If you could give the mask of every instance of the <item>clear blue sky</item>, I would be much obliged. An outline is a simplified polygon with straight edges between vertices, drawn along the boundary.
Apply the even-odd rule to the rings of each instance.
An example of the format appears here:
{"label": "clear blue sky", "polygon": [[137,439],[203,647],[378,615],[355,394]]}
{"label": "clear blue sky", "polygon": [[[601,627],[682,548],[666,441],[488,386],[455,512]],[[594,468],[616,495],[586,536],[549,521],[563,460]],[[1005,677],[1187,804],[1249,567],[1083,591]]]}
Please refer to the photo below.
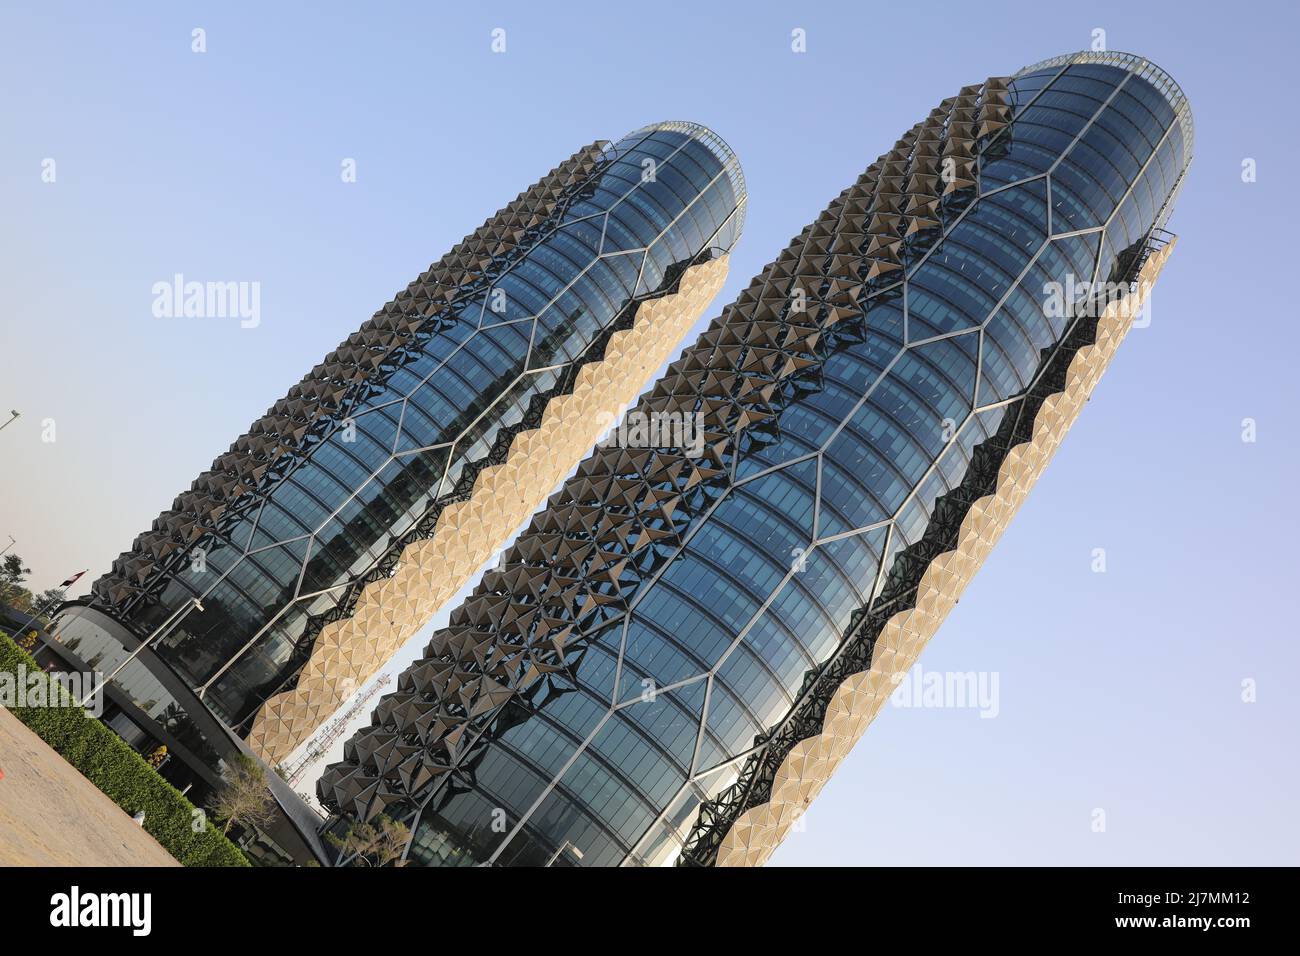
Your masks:
{"label": "clear blue sky", "polygon": [[[18,407],[24,416],[0,435],[0,549],[12,534],[42,588],[83,567],[96,576],[223,449],[313,364],[448,247],[578,146],[664,119],[691,119],[714,128],[741,156],[750,189],[749,218],[720,307],[899,134],[957,88],[1090,43],[1094,27],[1106,29],[1108,48],[1142,53],[1168,70],[1190,96],[1196,122],[1196,159],[1171,225],[1182,240],[1155,293],[1153,325],[1133,333],[1033,495],[921,661],[924,669],[998,672],[1000,714],[887,708],[774,863],[1300,863],[1296,591],[1297,390],[1293,254],[1296,54],[1297,15],[1293,4],[1126,3],[1044,4],[585,4],[561,13],[544,5],[316,4],[4,4],[0,12],[0,356],[0,412]],[[178,273],[194,279],[261,282],[261,323],[153,317],[151,286]],[[789,51],[793,28],[807,30],[807,54]],[[506,29],[506,54],[490,52],[492,28]],[[207,53],[191,53],[192,28],[206,29]],[[1258,442],[1241,442],[1241,420],[1257,420]],[[356,159],[358,182],[340,182],[343,159]],[[1240,181],[1245,157],[1257,160],[1258,182]],[[1257,703],[1241,702],[1242,680],[1257,681]],[[1107,549],[1107,573],[1090,570],[1097,547]],[[1106,810],[1106,833],[1091,832],[1093,809]],[[40,441],[45,418],[55,419],[56,442]],[[56,182],[41,182],[44,159],[55,159]]]}

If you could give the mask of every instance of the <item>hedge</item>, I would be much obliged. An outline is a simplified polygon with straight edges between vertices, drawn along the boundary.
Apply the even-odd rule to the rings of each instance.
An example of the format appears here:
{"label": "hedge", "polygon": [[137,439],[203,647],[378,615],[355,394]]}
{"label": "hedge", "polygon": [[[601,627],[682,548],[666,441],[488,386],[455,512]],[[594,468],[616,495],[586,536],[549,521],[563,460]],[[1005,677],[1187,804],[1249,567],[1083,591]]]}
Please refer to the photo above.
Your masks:
{"label": "hedge", "polygon": [[[185,866],[250,866],[246,856],[211,823],[196,833],[192,825],[195,807],[113,731],[68,700],[70,706],[14,707],[10,711],[90,781],[129,814],[145,811],[144,828],[175,858]],[[47,694],[68,695],[58,683],[53,684],[33,658],[0,632],[0,671],[18,675],[20,666],[46,682]]]}

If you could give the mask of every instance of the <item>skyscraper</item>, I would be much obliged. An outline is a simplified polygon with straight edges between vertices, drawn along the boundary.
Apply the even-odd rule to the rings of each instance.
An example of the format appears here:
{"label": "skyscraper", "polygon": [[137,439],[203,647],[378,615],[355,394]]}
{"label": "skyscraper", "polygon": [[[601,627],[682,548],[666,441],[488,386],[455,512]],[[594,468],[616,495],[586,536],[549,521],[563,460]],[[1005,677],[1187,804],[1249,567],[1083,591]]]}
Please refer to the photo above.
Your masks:
{"label": "skyscraper", "polygon": [[[209,738],[230,728],[268,761],[282,760],[393,654],[537,508],[674,349],[721,286],[744,216],[745,190],[739,162],[717,135],[695,124],[669,122],[584,147],[473,232],[330,353],[184,491],[94,585],[90,600],[63,609],[53,628],[64,648],[107,670],[157,632],[149,648],[119,676],[125,730],[163,743],[206,784],[213,785],[230,743]],[[198,719],[210,732],[177,734]]]}
{"label": "skyscraper", "polygon": [[1173,246],[1164,228],[1192,154],[1192,121],[1186,99],[1169,76],[1140,56],[1082,52],[960,89],[911,129],[766,267],[640,402],[634,413],[700,417],[700,455],[678,445],[610,445],[589,456],[408,670],[317,785],[322,800],[349,820],[385,814],[410,823],[409,862],[433,865],[754,864],[766,859],[856,740],[937,627],[1046,463],[1113,353]]}

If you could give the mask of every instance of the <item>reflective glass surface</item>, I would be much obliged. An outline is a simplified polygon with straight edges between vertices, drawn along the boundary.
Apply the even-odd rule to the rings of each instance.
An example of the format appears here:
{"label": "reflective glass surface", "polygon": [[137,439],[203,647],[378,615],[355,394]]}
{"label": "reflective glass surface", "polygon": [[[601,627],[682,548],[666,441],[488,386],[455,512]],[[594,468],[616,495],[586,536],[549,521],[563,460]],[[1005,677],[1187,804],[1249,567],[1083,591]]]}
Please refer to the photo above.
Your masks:
{"label": "reflective glass surface", "polygon": [[468,768],[429,788],[414,813],[410,861],[425,864],[617,865],[670,863],[682,853],[703,804],[727,788],[796,706],[809,674],[834,656],[866,609],[874,609],[902,554],[935,526],[938,502],[966,480],[979,447],[1004,429],[1079,320],[1044,305],[1053,283],[1072,287],[1129,277],[1136,257],[1165,218],[1191,154],[1173,93],[1133,64],[1096,60],[1030,68],[1008,83],[1013,121],[981,142],[977,180],[968,202],[898,280],[864,298],[859,316],[839,324],[818,343],[818,360],[779,403],[778,416],[746,431],[726,482],[682,502],[687,541],[632,595],[629,611],[590,632],[576,666],[576,690],[534,700],[526,718],[502,720]]}
{"label": "reflective glass surface", "polygon": [[310,654],[313,638],[327,615],[345,612],[364,578],[399,553],[407,536],[429,533],[441,506],[464,495],[497,446],[510,440],[533,408],[571,387],[572,371],[639,300],[669,290],[682,266],[734,243],[743,213],[743,182],[736,159],[711,132],[689,124],[665,123],[639,131],[612,145],[584,188],[565,200],[547,232],[499,265],[488,292],[455,306],[406,350],[399,364],[381,377],[355,415],[315,446],[258,506],[203,542],[201,564],[176,560],[157,604],[132,607],[124,619],[145,634],[193,596],[202,597],[204,612],[187,614],[158,650],[196,689],[212,709],[234,727],[248,721],[265,699],[289,687]]}

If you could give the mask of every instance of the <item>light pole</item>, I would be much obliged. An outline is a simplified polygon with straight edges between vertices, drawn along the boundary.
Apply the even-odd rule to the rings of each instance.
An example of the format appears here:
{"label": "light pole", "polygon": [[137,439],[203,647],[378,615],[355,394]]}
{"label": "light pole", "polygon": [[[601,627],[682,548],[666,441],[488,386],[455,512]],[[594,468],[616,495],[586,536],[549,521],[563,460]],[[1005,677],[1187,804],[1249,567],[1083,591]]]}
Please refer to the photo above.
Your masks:
{"label": "light pole", "polygon": [[2,430],[9,425],[20,416],[20,412],[16,410],[11,410],[10,414],[11,418],[0,425],[0,430]]}
{"label": "light pole", "polygon": [[9,544],[2,550],[0,550],[0,556],[2,556],[9,551],[10,548],[16,543],[16,539],[12,535],[7,535],[9,538]]}
{"label": "light pole", "polygon": [[550,858],[544,866],[550,868],[567,848],[579,861],[583,858],[582,852],[570,840],[565,840]]}
{"label": "light pole", "polygon": [[131,661],[135,659],[148,644],[156,638],[162,636],[182,617],[192,609],[198,609],[201,613],[204,609],[199,598],[194,597],[177,609],[139,644],[137,648],[79,702],[78,706],[84,708],[89,700],[104,689]]}

